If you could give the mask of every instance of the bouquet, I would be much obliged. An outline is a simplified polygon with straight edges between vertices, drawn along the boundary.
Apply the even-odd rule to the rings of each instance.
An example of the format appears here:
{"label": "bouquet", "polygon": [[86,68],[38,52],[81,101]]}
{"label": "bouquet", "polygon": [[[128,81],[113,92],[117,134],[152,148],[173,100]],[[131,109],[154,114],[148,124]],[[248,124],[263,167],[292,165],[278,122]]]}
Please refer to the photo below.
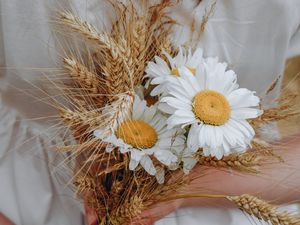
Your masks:
{"label": "bouquet", "polygon": [[[53,99],[66,132],[70,131],[71,135],[67,136],[63,146],[57,146],[57,150],[63,154],[67,153],[65,163],[73,169],[72,181],[79,197],[84,198],[88,206],[97,213],[99,224],[106,225],[127,224],[140,217],[142,212],[155,204],[179,198],[192,197],[211,197],[224,198],[232,202],[242,211],[272,224],[300,224],[300,217],[286,212],[277,211],[277,207],[261,199],[246,193],[240,196],[212,195],[201,193],[183,195],[180,191],[191,182],[189,174],[197,164],[201,167],[227,168],[256,176],[261,173],[260,166],[264,163],[274,160],[280,162],[280,156],[273,151],[274,146],[259,135],[259,130],[262,125],[288,118],[296,114],[292,103],[294,95],[285,96],[278,100],[275,107],[266,108],[260,99],[269,95],[277,84],[277,79],[263,95],[258,97],[253,91],[238,86],[236,73],[225,63],[219,61],[217,57],[205,57],[202,49],[189,46],[174,47],[170,37],[172,27],[176,22],[167,15],[172,2],[168,0],[162,0],[154,5],[142,0],[138,6],[135,2],[130,2],[126,5],[117,1],[109,1],[114,9],[115,19],[110,30],[101,32],[94,26],[69,11],[59,12],[56,23],[64,27],[63,33],[72,47],[64,49],[62,78],[50,81],[62,94]],[[203,31],[208,18],[204,17],[202,27]],[[75,37],[75,41],[71,41],[71,34]]]}

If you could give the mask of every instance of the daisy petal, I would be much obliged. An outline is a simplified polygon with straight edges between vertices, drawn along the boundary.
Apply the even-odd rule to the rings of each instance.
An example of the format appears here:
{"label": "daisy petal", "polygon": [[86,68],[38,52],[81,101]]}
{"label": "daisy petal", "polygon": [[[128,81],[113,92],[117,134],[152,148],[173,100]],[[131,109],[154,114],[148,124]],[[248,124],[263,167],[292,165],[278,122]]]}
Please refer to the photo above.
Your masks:
{"label": "daisy petal", "polygon": [[198,138],[199,135],[198,124],[193,124],[190,129],[187,140],[187,145],[189,149],[191,152],[195,152],[199,149]]}
{"label": "daisy petal", "polygon": [[156,151],[154,154],[155,157],[163,164],[167,166],[168,166],[177,161],[177,158],[174,154],[167,150],[163,151]]}
{"label": "daisy petal", "polygon": [[134,170],[135,170],[139,163],[140,162],[132,159],[131,158],[129,165],[129,169],[133,171]]}
{"label": "daisy petal", "polygon": [[231,113],[231,117],[238,120],[243,119],[247,119],[256,118],[262,114],[262,111],[258,109],[250,108],[235,108],[237,109],[233,109]]}
{"label": "daisy petal", "polygon": [[145,170],[151,175],[155,175],[156,174],[156,170],[152,162],[152,161],[149,156],[145,155],[144,155],[141,160],[140,163]]}
{"label": "daisy petal", "polygon": [[254,92],[244,88],[239,88],[239,89],[232,91],[227,97],[230,104],[233,109],[239,108],[250,107],[254,107],[259,105],[260,100],[256,95],[255,97]]}

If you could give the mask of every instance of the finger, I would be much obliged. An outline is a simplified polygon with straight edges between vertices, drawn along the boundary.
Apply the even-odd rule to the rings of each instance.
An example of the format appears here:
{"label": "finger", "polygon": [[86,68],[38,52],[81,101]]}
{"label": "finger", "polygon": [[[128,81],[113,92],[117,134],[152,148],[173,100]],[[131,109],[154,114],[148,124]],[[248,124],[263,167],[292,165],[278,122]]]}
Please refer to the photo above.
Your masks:
{"label": "finger", "polygon": [[85,217],[87,225],[97,225],[98,223],[98,217],[97,213],[93,208],[89,207],[88,200],[90,196],[91,198],[91,194],[90,192],[86,192],[84,195],[84,201]]}
{"label": "finger", "polygon": [[1,213],[0,214],[0,225],[14,225],[10,220]]}
{"label": "finger", "polygon": [[88,204],[85,204],[85,214],[87,225],[96,225],[98,224],[98,220],[97,213],[91,208],[86,205]]}
{"label": "finger", "polygon": [[143,212],[141,216],[140,217],[135,219],[132,223],[132,225],[152,225],[157,221],[161,219],[167,215],[173,212],[180,207],[182,203],[181,199],[179,199],[177,200],[171,201],[163,203],[158,204],[147,210]]}

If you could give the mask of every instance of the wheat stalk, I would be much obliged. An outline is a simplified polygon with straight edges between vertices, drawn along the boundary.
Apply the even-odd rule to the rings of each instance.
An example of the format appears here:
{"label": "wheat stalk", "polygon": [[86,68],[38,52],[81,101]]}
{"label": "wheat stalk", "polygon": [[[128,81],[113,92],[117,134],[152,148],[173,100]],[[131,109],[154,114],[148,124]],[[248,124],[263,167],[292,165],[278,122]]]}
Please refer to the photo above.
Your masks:
{"label": "wheat stalk", "polygon": [[300,223],[300,217],[298,216],[293,215],[287,212],[281,212],[278,210],[278,206],[275,206],[268,203],[256,197],[246,194],[239,196],[228,196],[227,199],[234,203],[238,206],[240,210],[256,217],[260,220],[265,220],[263,221],[269,222],[273,225],[299,225]]}
{"label": "wheat stalk", "polygon": [[200,165],[209,166],[219,168],[231,168],[239,171],[243,171],[253,173],[260,173],[259,168],[261,164],[261,157],[254,153],[251,152],[238,155],[232,155],[226,156],[219,160],[214,157],[206,157],[201,154],[197,154],[197,158]]}
{"label": "wheat stalk", "polygon": [[[116,216],[117,220],[115,224],[118,225],[120,224],[124,224],[124,222],[130,221],[135,218],[139,217],[144,209],[145,209],[144,200],[140,197],[136,195],[134,196],[133,196],[129,202],[124,203],[117,209]],[[120,220],[121,218],[121,222]]]}
{"label": "wheat stalk", "polygon": [[109,110],[108,115],[107,114],[105,120],[102,121],[102,125],[104,128],[104,133],[109,134],[113,131],[115,131],[118,126],[127,118],[131,116],[134,97],[133,93],[128,93],[124,94],[115,96],[117,99],[108,106],[107,110]]}
{"label": "wheat stalk", "polygon": [[64,108],[60,109],[60,115],[64,122],[65,123],[67,124],[72,128],[76,130],[84,128],[95,128],[99,127],[102,123],[103,117],[99,112],[95,111],[82,111],[67,109],[62,109]]}
{"label": "wheat stalk", "polygon": [[85,66],[76,60],[74,59],[68,58],[64,58],[64,67],[69,73],[73,80],[87,91],[93,94],[98,94],[104,92],[100,90],[101,86],[96,74],[92,72]]}
{"label": "wheat stalk", "polygon": [[80,175],[80,176],[77,177],[74,183],[74,184],[77,188],[77,193],[79,194],[84,193],[90,191],[94,191],[96,188],[95,180],[87,175],[85,176]]}
{"label": "wheat stalk", "polygon": [[134,71],[133,61],[133,57],[127,41],[120,33],[117,39],[104,32],[102,33],[98,32],[94,26],[69,12],[61,13],[61,22],[74,31],[76,34],[80,34],[88,40],[90,40],[97,44],[97,45],[101,51],[97,53],[102,55],[101,58],[104,59],[104,62],[99,63],[106,76],[106,84],[108,89],[107,91],[110,95],[123,93],[133,89],[133,82],[132,82]]}
{"label": "wheat stalk", "polygon": [[113,95],[120,94],[127,92],[132,92],[134,88],[133,78],[134,74],[135,67],[133,62],[133,58],[131,50],[128,46],[127,41],[123,38],[119,38],[120,42],[110,50],[110,54],[106,55],[107,59],[104,66],[102,68],[106,77],[106,85],[108,89],[107,92],[111,95],[111,100],[115,99]]}
{"label": "wheat stalk", "polygon": [[143,78],[146,61],[146,56],[148,48],[147,47],[147,35],[146,35],[148,31],[146,21],[145,22],[142,18],[140,19],[134,23],[134,26],[132,32],[131,44],[132,48],[132,52],[134,56],[135,73],[133,79],[134,84],[136,85],[141,83],[141,79]]}
{"label": "wheat stalk", "polygon": [[78,34],[82,36],[87,40],[89,40],[96,44],[101,49],[107,50],[111,50],[114,49],[114,53],[117,54],[119,53],[116,48],[116,44],[113,39],[108,33],[104,32],[100,33],[93,25],[86,21],[84,21],[79,17],[69,12],[61,12],[60,15],[60,19],[61,23],[72,30],[76,34]]}
{"label": "wheat stalk", "polygon": [[102,43],[102,39],[101,36],[96,28],[91,24],[85,21],[81,20],[82,19],[69,12],[61,12],[60,15],[60,19],[62,23],[71,29],[78,34],[78,33],[82,35],[87,39],[92,41],[98,44]]}

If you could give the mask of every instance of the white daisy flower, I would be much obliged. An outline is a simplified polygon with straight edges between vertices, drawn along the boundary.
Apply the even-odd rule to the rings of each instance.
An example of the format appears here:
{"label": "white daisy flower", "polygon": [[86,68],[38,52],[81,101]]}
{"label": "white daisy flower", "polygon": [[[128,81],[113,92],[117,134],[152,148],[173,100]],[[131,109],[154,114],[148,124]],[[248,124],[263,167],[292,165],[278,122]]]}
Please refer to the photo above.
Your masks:
{"label": "white daisy flower", "polygon": [[198,49],[194,52],[190,49],[187,50],[181,47],[180,47],[177,55],[173,59],[169,54],[165,52],[164,53],[169,62],[164,61],[161,57],[155,56],[155,62],[149,62],[146,71],[146,77],[150,77],[150,83],[156,86],[151,93],[152,96],[155,96],[161,94],[166,90],[168,85],[172,80],[175,76],[180,76],[180,68],[184,67],[188,68],[194,75],[196,72],[196,68],[202,63],[203,59],[203,53],[202,49]]}
{"label": "white daisy flower", "polygon": [[167,123],[166,125],[167,118],[160,113],[157,108],[157,104],[147,108],[146,101],[142,100],[137,96],[135,98],[133,108],[132,116],[121,123],[115,131],[114,134],[108,137],[103,137],[102,130],[95,130],[93,135],[105,141],[108,145],[105,151],[110,152],[115,147],[119,147],[120,152],[123,153],[130,152],[130,160],[129,169],[134,171],[139,164],[151,175],[158,175],[160,176],[159,180],[161,181],[161,171],[158,171],[152,161],[151,157],[156,158],[162,165],[167,166],[177,162],[178,158],[173,152],[179,152],[184,150],[185,146],[185,138],[180,129],[176,128],[171,129],[167,129]]}
{"label": "white daisy flower", "polygon": [[201,147],[206,157],[210,155],[220,159],[225,155],[235,152],[241,152],[246,150],[249,146],[255,134],[253,129],[247,121],[247,119],[256,118],[263,112],[257,108],[260,101],[258,97],[253,94],[255,93],[244,88],[238,88],[236,74],[231,70],[226,71],[227,63],[204,63],[202,68],[197,68],[195,76],[190,70],[183,68],[180,69],[181,77],[176,78],[177,85],[170,85],[168,90],[169,96],[162,98],[161,101],[166,103],[175,110],[169,118],[167,122],[170,129],[179,125],[183,126],[191,125],[188,135],[187,144],[190,151],[195,152]]}

